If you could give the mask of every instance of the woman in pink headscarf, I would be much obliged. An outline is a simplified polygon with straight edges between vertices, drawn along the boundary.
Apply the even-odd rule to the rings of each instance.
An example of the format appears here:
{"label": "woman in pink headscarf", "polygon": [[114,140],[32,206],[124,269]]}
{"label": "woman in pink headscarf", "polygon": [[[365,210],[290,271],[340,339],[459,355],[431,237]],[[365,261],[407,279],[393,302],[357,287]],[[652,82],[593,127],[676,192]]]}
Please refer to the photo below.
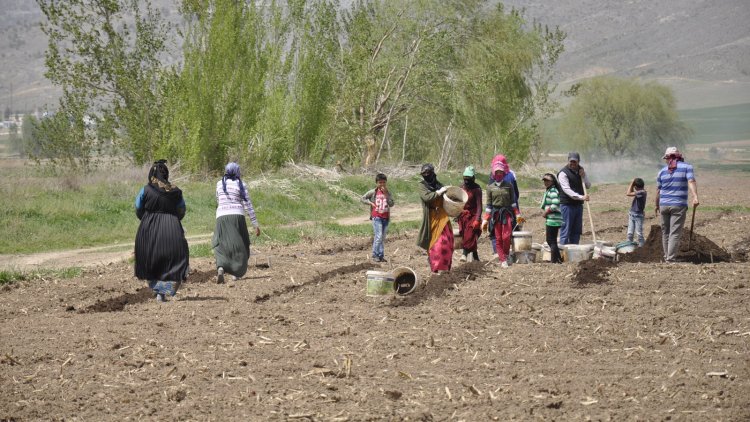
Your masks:
{"label": "woman in pink headscarf", "polygon": [[492,181],[487,188],[487,211],[483,219],[482,228],[487,230],[494,235],[495,240],[493,249],[496,251],[500,263],[503,268],[507,268],[509,264],[507,262],[510,250],[511,234],[513,227],[513,199],[514,197],[512,184],[504,180],[505,175],[508,171],[508,166],[499,161],[492,165],[491,174],[493,177]]}
{"label": "woman in pink headscarf", "polygon": [[[512,187],[512,195],[513,193],[512,206],[513,210],[511,223],[511,227],[515,229],[517,226],[521,226],[525,220],[521,217],[518,203],[519,199],[519,191],[515,174],[508,165],[506,157],[502,154],[497,154],[492,160],[491,165],[491,169],[495,168],[497,164],[502,164],[506,169],[501,181],[508,182]],[[497,253],[496,248],[495,236],[493,232],[489,232],[489,238],[494,252]],[[494,182],[496,178],[493,172],[491,170],[488,183]],[[489,213],[489,203],[485,211]]]}

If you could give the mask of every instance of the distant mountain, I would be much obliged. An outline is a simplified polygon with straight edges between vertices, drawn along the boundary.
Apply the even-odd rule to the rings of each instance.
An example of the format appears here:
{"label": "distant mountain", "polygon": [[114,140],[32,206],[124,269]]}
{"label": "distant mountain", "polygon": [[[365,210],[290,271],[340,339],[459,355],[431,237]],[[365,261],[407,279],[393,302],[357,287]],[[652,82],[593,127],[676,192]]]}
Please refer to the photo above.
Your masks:
{"label": "distant mountain", "polygon": [[558,26],[567,33],[566,50],[558,64],[559,80],[563,86],[596,75],[608,74],[655,80],[673,87],[677,95],[680,108],[699,108],[750,102],[750,0],[507,0],[503,2],[507,7],[524,8],[527,16],[551,27]]}
{"label": "distant mountain", "polygon": [[[552,27],[558,26],[567,33],[566,50],[558,65],[559,79],[562,87],[595,75],[609,74],[655,80],[670,86],[676,91],[680,109],[702,108],[750,102],[750,0],[505,0],[506,7],[524,8],[527,16]],[[44,78],[44,54],[47,42],[39,27],[43,15],[33,0],[0,0],[0,108],[27,111],[54,104],[60,91]],[[177,0],[157,0],[152,3],[168,18],[175,19],[177,15]]]}
{"label": "distant mountain", "polygon": [[[0,0],[0,112],[4,113],[8,109],[22,113],[45,109],[45,105],[55,107],[61,91],[44,77],[45,69],[44,57],[47,46],[47,39],[40,26],[45,17],[34,0]],[[179,0],[151,0],[152,6],[167,19],[174,22],[180,20],[178,9]]]}

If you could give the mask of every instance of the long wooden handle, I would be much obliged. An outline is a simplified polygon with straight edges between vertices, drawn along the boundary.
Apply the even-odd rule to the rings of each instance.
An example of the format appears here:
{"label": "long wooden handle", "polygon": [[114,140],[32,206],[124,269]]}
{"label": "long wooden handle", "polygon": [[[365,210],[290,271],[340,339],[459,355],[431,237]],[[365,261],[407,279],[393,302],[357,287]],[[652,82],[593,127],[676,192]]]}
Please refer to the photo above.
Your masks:
{"label": "long wooden handle", "polygon": [[696,210],[697,207],[693,206],[692,214],[691,218],[690,233],[689,237],[688,250],[690,250],[693,236],[693,231],[695,218]]}
{"label": "long wooden handle", "polygon": [[[586,206],[589,219],[592,233],[592,237],[595,244],[596,242],[596,238],[593,221],[592,214],[591,214],[589,201],[585,201]],[[584,195],[587,195],[587,190],[585,185],[585,181],[582,180],[583,192],[584,190]]]}

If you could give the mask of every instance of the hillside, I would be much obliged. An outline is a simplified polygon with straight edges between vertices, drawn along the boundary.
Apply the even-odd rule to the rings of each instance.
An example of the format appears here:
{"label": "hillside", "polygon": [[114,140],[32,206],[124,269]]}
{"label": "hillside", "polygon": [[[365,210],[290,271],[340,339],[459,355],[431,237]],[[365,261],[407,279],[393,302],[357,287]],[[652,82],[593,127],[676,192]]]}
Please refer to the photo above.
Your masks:
{"label": "hillside", "polygon": [[[505,5],[528,10],[526,15],[550,26],[560,26],[568,35],[565,53],[558,64],[559,80],[563,87],[581,79],[601,74],[612,74],[658,80],[673,87],[678,97],[680,109],[686,109],[750,103],[750,25],[750,4],[745,0],[725,0],[714,2],[700,0],[628,1],[560,0],[553,2],[541,0],[506,0]],[[43,16],[35,2],[28,0],[0,0],[0,91],[0,106],[3,111],[10,108],[21,111],[28,111],[54,103],[59,91],[44,78],[44,55],[46,40],[38,25]],[[176,0],[157,0],[152,3],[170,20],[178,19]]]}
{"label": "hillside", "polygon": [[567,33],[566,50],[559,63],[560,81],[563,86],[589,77],[604,74],[655,79],[674,88],[681,109],[711,107],[750,102],[750,26],[746,25],[750,18],[750,4],[745,0],[724,0],[717,2],[698,0],[676,0],[658,1],[638,0],[620,1],[560,0],[553,2],[538,0],[505,0],[505,5],[526,9],[528,16],[550,26],[558,26]]}

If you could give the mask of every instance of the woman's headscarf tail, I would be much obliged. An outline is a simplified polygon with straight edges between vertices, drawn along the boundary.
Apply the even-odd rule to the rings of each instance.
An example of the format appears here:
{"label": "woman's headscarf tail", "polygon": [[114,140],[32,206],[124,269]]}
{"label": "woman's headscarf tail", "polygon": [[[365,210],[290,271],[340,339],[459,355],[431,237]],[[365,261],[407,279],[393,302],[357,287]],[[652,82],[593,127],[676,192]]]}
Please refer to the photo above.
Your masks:
{"label": "woman's headscarf tail", "polygon": [[237,181],[239,186],[240,194],[242,200],[247,200],[247,197],[244,185],[241,180],[241,170],[239,165],[235,162],[229,162],[225,167],[225,173],[222,179],[222,185],[224,193],[228,194],[226,186],[226,180],[228,179]]}

